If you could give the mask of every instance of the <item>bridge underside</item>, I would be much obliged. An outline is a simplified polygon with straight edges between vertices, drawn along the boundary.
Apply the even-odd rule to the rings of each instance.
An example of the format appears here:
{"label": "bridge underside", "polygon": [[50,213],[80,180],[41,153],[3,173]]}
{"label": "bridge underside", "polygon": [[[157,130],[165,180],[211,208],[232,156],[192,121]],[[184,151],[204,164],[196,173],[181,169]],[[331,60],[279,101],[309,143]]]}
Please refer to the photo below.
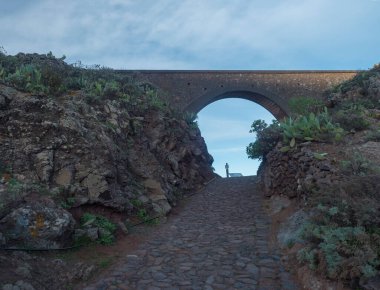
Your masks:
{"label": "bridge underside", "polygon": [[185,108],[185,111],[197,113],[210,104],[219,100],[230,98],[236,98],[245,99],[256,103],[260,105],[270,112],[278,121],[288,116],[288,112],[286,111],[273,101],[262,95],[254,92],[248,91],[231,91],[227,92],[215,96],[211,95],[208,97],[199,98],[194,101]]}

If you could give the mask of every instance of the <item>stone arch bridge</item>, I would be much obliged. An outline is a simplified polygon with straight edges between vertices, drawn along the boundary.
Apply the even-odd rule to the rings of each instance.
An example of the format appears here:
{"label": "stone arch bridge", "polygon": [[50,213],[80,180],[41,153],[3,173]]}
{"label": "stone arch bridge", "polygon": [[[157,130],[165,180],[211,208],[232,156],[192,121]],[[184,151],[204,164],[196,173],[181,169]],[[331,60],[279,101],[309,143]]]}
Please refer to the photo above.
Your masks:
{"label": "stone arch bridge", "polygon": [[211,71],[173,70],[150,70],[130,71],[124,70],[118,72],[124,74],[131,74],[137,82],[147,82],[159,88],[164,94],[171,105],[183,111],[187,111],[197,113],[206,106],[211,103],[218,100],[231,97],[247,99],[257,103],[265,108],[274,115],[277,119],[281,119],[289,114],[288,101],[291,97],[295,97],[302,96],[316,98],[323,98],[326,91],[341,83],[354,77],[359,71],[300,71],[238,71],[234,70],[230,71],[223,71],[219,70]]}

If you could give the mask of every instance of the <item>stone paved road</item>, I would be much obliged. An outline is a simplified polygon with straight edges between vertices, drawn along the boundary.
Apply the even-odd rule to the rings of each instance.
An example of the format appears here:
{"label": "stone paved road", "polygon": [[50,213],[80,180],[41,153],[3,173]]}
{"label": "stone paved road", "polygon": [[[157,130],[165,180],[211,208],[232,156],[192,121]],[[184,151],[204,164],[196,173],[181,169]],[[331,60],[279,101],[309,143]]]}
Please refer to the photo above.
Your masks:
{"label": "stone paved road", "polygon": [[289,290],[298,288],[292,281],[290,276],[281,265],[279,256],[268,249],[268,240],[269,218],[262,208],[262,201],[260,193],[256,190],[255,177],[243,177],[239,178],[218,179],[209,184],[203,191],[191,197],[177,216],[169,218],[167,223],[159,225],[159,229],[153,238],[145,242],[134,252],[128,254],[120,264],[111,271],[107,277],[103,277],[95,284],[88,286],[85,290],[100,289],[147,289],[151,290],[168,289],[246,289],[273,290],[280,289]]}

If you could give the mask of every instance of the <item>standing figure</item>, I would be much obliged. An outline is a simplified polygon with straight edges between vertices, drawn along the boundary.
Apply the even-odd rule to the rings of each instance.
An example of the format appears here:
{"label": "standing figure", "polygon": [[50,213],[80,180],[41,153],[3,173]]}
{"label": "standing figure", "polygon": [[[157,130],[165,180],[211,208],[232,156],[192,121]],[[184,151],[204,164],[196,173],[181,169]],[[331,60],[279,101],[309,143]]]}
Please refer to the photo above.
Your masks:
{"label": "standing figure", "polygon": [[227,179],[229,176],[229,167],[228,163],[225,164],[226,174]]}

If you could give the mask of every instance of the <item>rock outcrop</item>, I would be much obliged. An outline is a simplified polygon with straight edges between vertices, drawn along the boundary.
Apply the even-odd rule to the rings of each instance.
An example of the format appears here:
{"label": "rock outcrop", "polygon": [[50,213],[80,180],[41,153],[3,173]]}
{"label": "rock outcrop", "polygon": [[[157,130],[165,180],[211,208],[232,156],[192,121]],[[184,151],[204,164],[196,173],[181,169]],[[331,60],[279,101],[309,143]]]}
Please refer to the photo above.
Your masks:
{"label": "rock outcrop", "polygon": [[[81,91],[71,92],[60,97],[50,98],[46,96],[22,93],[10,87],[0,84],[0,232],[10,246],[22,242],[29,246],[47,247],[63,245],[58,241],[60,235],[70,234],[74,226],[70,213],[59,206],[68,207],[96,204],[126,213],[131,213],[135,208],[136,201],[149,211],[159,214],[166,214],[176,202],[179,196],[185,192],[198,189],[206,182],[214,177],[211,167],[213,159],[209,154],[198,129],[168,111],[151,107],[142,109],[122,101],[108,99],[92,104],[86,101],[86,97]],[[37,200],[46,195],[56,202],[42,210],[37,203],[32,206],[29,201],[31,196],[38,196]],[[41,228],[35,231],[46,243],[39,240],[32,241],[33,235],[31,229],[41,216]],[[47,227],[57,228],[54,233],[44,232]],[[57,220],[63,223],[57,225]]]}

